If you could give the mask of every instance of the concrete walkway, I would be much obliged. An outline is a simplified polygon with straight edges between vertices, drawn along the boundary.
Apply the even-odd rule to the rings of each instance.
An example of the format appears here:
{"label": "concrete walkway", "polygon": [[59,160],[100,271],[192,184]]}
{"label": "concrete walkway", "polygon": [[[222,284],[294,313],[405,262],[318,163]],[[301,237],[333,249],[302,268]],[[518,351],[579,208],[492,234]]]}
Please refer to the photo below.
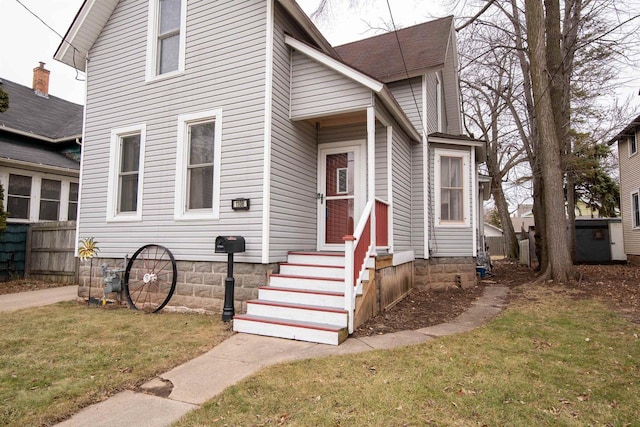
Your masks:
{"label": "concrete walkway", "polygon": [[103,427],[128,425],[156,427],[170,425],[186,414],[222,392],[226,388],[270,365],[293,360],[363,352],[378,349],[385,349],[421,343],[438,337],[469,331],[487,322],[503,309],[508,288],[501,286],[486,287],[482,296],[473,303],[469,310],[450,322],[413,331],[407,331],[362,338],[350,338],[338,346],[334,346],[243,334],[235,334],[208,352],[163,374],[142,386],[139,391],[124,391],[100,403],[87,407],[59,426],[80,426]]}
{"label": "concrete walkway", "polygon": [[0,295],[0,312],[14,311],[22,309],[48,305],[63,301],[69,301],[77,299],[78,286],[74,285],[24,292],[10,294]]}

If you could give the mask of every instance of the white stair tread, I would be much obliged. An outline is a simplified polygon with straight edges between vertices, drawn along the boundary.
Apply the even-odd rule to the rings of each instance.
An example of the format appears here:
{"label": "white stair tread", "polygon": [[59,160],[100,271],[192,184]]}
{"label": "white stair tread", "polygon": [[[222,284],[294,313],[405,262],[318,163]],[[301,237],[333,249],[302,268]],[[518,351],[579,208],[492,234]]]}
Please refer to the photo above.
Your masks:
{"label": "white stair tread", "polygon": [[345,309],[341,307],[332,307],[312,305],[301,304],[293,303],[286,303],[275,301],[263,300],[255,299],[247,301],[247,304],[251,304],[268,305],[282,307],[298,309],[308,310],[329,312],[338,313],[346,313]]}
{"label": "white stair tread", "polygon": [[302,321],[298,321],[288,320],[263,316],[259,316],[247,314],[240,315],[235,315],[234,319],[264,323],[268,323],[286,326],[298,327],[310,329],[314,329],[331,332],[338,332],[346,328],[346,326],[337,325]]}
{"label": "white stair tread", "polygon": [[325,295],[332,296],[344,296],[344,292],[339,292],[316,290],[310,289],[294,288],[290,288],[271,286],[263,286],[258,289],[277,291],[296,293],[307,294]]}

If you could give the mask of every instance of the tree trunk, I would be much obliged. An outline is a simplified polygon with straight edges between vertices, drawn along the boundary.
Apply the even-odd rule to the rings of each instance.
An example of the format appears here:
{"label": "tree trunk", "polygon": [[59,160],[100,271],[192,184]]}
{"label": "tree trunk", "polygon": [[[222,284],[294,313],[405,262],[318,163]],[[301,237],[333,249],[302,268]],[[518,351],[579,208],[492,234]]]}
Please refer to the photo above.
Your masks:
{"label": "tree trunk", "polygon": [[547,222],[547,241],[548,259],[546,265],[543,265],[543,274],[549,274],[552,279],[557,282],[565,282],[574,276],[573,265],[568,248],[566,220],[563,191],[564,187],[560,152],[560,144],[557,133],[551,96],[549,89],[551,83],[546,59],[544,15],[542,0],[525,0],[525,6],[527,25],[528,44],[531,66],[531,79],[535,104],[537,128],[540,140],[541,166],[542,177],[544,184],[545,217]]}
{"label": "tree trunk", "polygon": [[506,257],[516,259],[518,258],[519,248],[518,240],[514,230],[514,227],[509,214],[508,204],[505,197],[501,180],[492,176],[492,188],[491,190],[494,200],[501,222],[506,249]]}

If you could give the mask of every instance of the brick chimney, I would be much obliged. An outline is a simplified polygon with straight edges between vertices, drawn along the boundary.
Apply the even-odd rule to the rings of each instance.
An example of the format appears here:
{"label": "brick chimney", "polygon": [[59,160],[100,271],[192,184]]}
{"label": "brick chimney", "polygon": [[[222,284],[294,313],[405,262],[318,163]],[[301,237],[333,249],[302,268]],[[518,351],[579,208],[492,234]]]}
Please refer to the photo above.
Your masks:
{"label": "brick chimney", "polygon": [[43,97],[48,97],[49,81],[49,77],[50,71],[44,68],[45,62],[39,62],[39,66],[33,69],[33,89],[36,94]]}

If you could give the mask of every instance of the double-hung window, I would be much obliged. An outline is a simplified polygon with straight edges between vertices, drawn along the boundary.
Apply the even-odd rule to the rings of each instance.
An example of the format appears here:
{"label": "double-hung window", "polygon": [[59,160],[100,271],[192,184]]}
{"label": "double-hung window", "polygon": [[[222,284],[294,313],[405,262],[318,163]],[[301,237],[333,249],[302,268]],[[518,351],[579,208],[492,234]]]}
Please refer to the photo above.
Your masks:
{"label": "double-hung window", "polygon": [[468,172],[470,157],[469,152],[450,150],[436,150],[435,155],[435,178],[436,184],[435,197],[437,225],[442,226],[469,226],[469,216],[466,212],[466,207],[465,197],[468,187]]}
{"label": "double-hung window", "polygon": [[637,153],[638,149],[637,140],[637,132],[635,132],[629,136],[629,155],[631,156]]}
{"label": "double-hung window", "polygon": [[73,221],[77,220],[78,203],[79,187],[79,183],[70,183],[69,193],[68,208],[68,220]]}
{"label": "double-hung window", "polygon": [[175,215],[176,219],[217,219],[219,215],[219,188],[222,115],[220,109],[196,114],[180,115],[178,122],[178,139],[177,150]]}
{"label": "double-hung window", "polygon": [[42,179],[41,184],[39,219],[47,221],[56,221],[59,220],[61,192],[61,181],[46,179]]}
{"label": "double-hung window", "polygon": [[632,214],[633,228],[640,228],[640,197],[639,192],[636,192],[631,194],[631,206]]}
{"label": "double-hung window", "polygon": [[32,185],[32,177],[14,174],[10,174],[7,195],[7,205],[6,209],[9,214],[9,218],[24,219],[28,220],[30,217],[31,189]]}
{"label": "double-hung window", "polygon": [[147,57],[147,81],[158,77],[176,74],[184,71],[185,38],[186,22],[186,6],[187,0],[149,0],[149,11]]}
{"label": "double-hung window", "polygon": [[142,198],[144,159],[145,133],[145,125],[139,125],[130,127],[113,130],[111,136],[110,162],[107,204],[107,220],[114,221],[142,220]]}

